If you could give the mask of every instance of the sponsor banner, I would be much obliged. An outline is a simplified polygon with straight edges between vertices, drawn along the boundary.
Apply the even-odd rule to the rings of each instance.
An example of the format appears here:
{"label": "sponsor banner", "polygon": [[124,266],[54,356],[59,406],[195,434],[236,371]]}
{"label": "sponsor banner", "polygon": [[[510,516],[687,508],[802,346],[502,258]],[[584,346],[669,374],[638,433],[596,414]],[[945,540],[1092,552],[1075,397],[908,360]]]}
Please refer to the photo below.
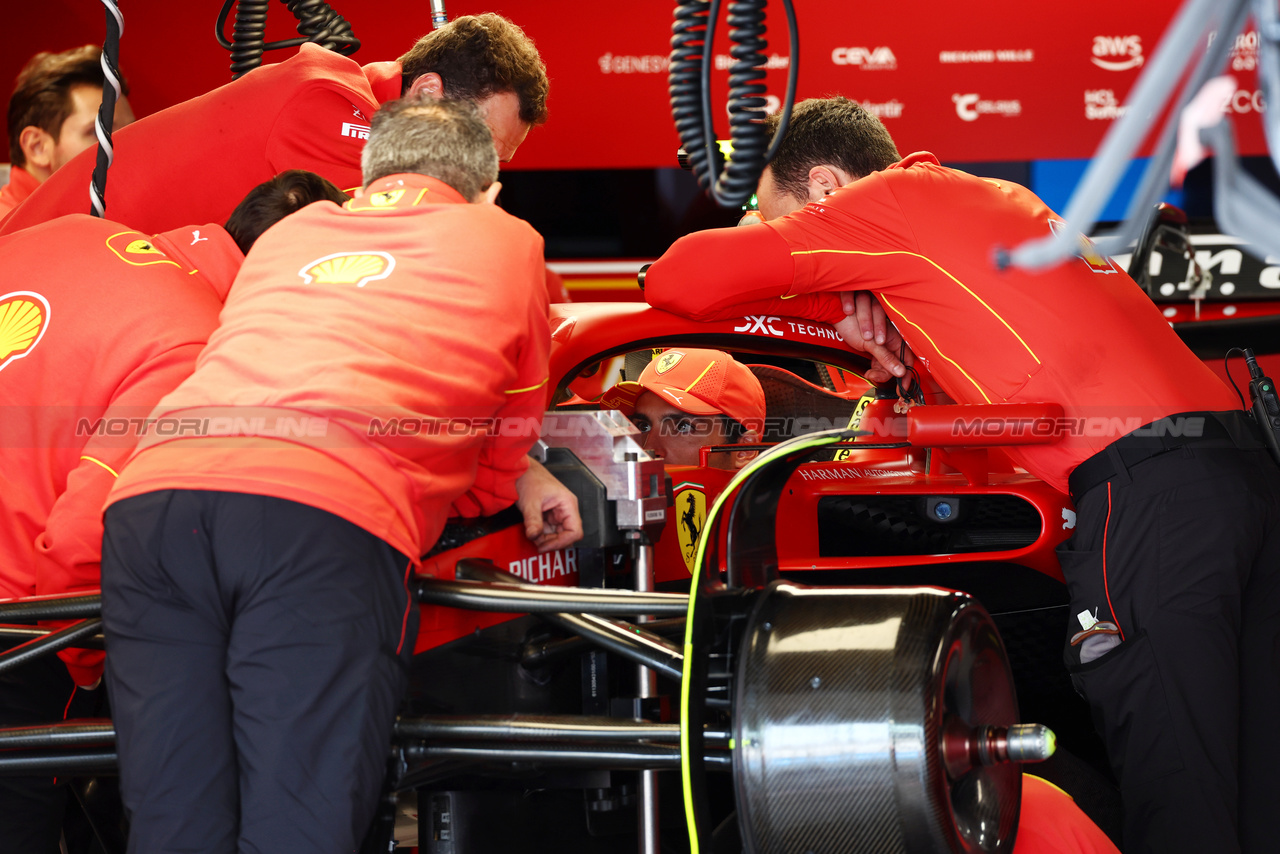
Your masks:
{"label": "sponsor banner", "polygon": [[[892,5],[852,10],[845,0],[807,0],[800,10],[799,98],[844,94],[884,120],[903,152],[926,149],[951,162],[1014,161],[1091,158],[1151,58],[1179,6],[1166,0],[1132,0],[1122,3],[1093,0],[1030,7],[1015,0],[992,0],[980,9],[905,16]],[[536,41],[551,78],[548,124],[533,130],[507,169],[674,168],[679,141],[672,120],[667,78],[673,19],[672,4],[596,4],[590,8],[589,38],[578,25],[582,10],[564,0],[507,0],[500,9]],[[205,38],[207,11],[199,4],[169,4],[163,16],[134,15],[130,25],[132,44],[181,44],[182,76],[170,73],[176,54],[136,54],[125,64],[140,117],[227,83],[227,53]],[[430,29],[426,12],[401,0],[364,0],[347,16],[363,45],[353,59],[361,64],[394,59],[408,49],[414,35]],[[1224,106],[1235,124],[1242,153],[1265,153],[1259,113],[1265,108],[1257,83],[1258,32],[1255,27],[1235,36],[1222,71],[1235,75],[1237,86]],[[64,45],[100,40],[100,21],[57,14],[57,6],[29,4],[15,10],[0,37],[10,49],[0,53],[0,75],[12,80],[31,51],[22,34],[55,31]],[[766,11],[764,45],[766,109],[779,108],[792,62],[781,8],[770,4]],[[726,95],[732,65],[727,21],[721,20],[713,46],[711,97],[717,135],[727,136]],[[322,131],[325,145],[363,145],[370,121],[355,110]],[[453,0],[448,10],[453,17],[492,10],[478,0]],[[288,27],[284,19],[269,25],[268,38],[286,38]],[[267,53],[265,62],[285,60],[290,50]]]}

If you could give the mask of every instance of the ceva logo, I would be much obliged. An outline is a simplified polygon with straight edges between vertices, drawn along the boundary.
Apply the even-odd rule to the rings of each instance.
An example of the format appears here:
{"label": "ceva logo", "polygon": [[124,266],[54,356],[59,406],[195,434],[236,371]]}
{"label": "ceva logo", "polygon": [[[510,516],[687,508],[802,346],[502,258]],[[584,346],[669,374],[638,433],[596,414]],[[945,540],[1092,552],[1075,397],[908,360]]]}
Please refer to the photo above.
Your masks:
{"label": "ceva logo", "polygon": [[896,69],[897,65],[895,56],[890,48],[886,46],[881,46],[873,49],[862,47],[837,47],[832,52],[832,62],[837,65],[849,65],[858,66],[865,70],[887,70]]}
{"label": "ceva logo", "polygon": [[1126,36],[1094,36],[1091,62],[1097,66],[1110,71],[1122,71],[1140,67],[1144,61],[1141,39],[1137,34]]}

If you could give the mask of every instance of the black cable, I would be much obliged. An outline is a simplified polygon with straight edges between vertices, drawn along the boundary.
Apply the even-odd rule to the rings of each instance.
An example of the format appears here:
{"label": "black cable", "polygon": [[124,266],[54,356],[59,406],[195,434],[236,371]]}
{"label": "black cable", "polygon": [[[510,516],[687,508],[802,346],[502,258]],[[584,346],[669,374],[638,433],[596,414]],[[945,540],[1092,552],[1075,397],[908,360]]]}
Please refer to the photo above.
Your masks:
{"label": "black cable", "polygon": [[[348,22],[323,0],[281,0],[299,22],[297,28],[303,37],[264,43],[269,0],[225,0],[215,22],[215,36],[220,46],[230,51],[232,78],[236,79],[261,64],[262,55],[265,51],[294,47],[311,42],[343,55],[351,55],[359,49],[361,42],[354,35]],[[237,8],[232,40],[228,41],[224,35],[226,22],[233,4]]]}
{"label": "black cable", "polygon": [[898,356],[911,377],[911,383],[903,390],[903,378],[896,378],[896,390],[900,397],[924,405],[923,387],[918,373],[914,365],[907,366],[905,357],[908,349],[905,339],[900,344]]}
{"label": "black cable", "polygon": [[1244,352],[1241,348],[1233,347],[1228,350],[1224,356],[1224,371],[1231,385],[1236,392],[1241,402],[1242,409],[1247,411],[1250,407],[1246,403],[1243,395],[1231,375],[1229,365],[1229,359],[1233,353],[1238,353],[1243,356]]}
{"label": "black cable", "polygon": [[95,130],[98,140],[98,146],[95,166],[92,174],[90,192],[90,214],[97,217],[105,217],[105,189],[108,170],[114,156],[112,133],[115,105],[122,92],[122,88],[118,66],[120,38],[123,32],[123,17],[115,0],[102,0],[106,10],[106,34],[100,60],[105,79],[102,99],[95,121]]}
{"label": "black cable", "polygon": [[728,17],[734,62],[730,69],[729,88],[730,135],[732,150],[723,169],[719,171],[709,93],[715,28],[721,0],[687,0],[676,7],[669,75],[669,89],[676,128],[700,186],[722,207],[735,207],[746,203],[756,188],[760,174],[788,127],[798,76],[798,32],[791,0],[783,0],[789,26],[791,53],[786,96],[779,129],[771,145],[766,145],[767,127],[760,119],[765,103],[764,9],[766,0],[729,0]]}

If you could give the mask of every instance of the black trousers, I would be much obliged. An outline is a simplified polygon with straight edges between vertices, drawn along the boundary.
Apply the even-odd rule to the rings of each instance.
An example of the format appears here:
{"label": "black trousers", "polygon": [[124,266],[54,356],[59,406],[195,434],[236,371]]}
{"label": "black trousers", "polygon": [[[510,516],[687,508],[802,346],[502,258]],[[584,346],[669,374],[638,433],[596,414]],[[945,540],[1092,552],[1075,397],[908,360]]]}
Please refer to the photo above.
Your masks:
{"label": "black trousers", "polygon": [[[102,689],[91,691],[76,688],[66,668],[55,655],[47,655],[0,674],[0,726],[9,727],[51,723],[65,719],[98,715]],[[0,776],[0,854],[58,854],[64,812],[69,796],[66,779],[50,776],[8,777]]]}
{"label": "black trousers", "polygon": [[131,820],[130,852],[157,854],[164,852],[351,852],[359,845],[373,814],[386,767],[393,721],[404,691],[417,627],[417,608],[409,600],[405,583],[410,561],[377,537],[338,517],[295,502],[248,494],[178,490],[144,494],[112,505],[106,513],[103,555],[103,616],[108,649],[107,680],[118,736],[122,796]]}
{"label": "black trousers", "polygon": [[1153,457],[1078,497],[1075,535],[1058,550],[1073,605],[1068,637],[1082,629],[1077,615],[1084,611],[1120,627],[1122,643],[1099,658],[1082,666],[1078,647],[1067,646],[1067,662],[1077,689],[1087,698],[1120,784],[1125,808],[1124,845],[1125,852],[1272,852],[1280,850],[1275,814],[1280,797],[1280,741],[1275,735],[1280,704],[1280,471],[1265,452],[1191,445]]}

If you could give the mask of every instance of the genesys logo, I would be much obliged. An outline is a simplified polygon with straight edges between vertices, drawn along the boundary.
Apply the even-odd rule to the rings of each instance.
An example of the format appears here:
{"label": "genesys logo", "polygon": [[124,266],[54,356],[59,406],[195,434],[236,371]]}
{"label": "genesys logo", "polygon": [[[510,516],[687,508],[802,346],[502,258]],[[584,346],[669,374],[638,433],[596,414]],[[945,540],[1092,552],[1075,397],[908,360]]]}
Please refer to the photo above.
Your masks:
{"label": "genesys logo", "polygon": [[1097,66],[1109,71],[1124,71],[1142,66],[1144,60],[1142,43],[1140,35],[1114,36],[1099,35],[1094,37],[1093,41],[1091,62]]}
{"label": "genesys logo", "polygon": [[1002,116],[1007,118],[1021,115],[1022,107],[1018,99],[1000,100],[982,99],[979,94],[973,93],[961,94],[957,93],[952,95],[957,115],[963,120],[969,122],[975,121],[980,117],[986,115]]}
{"label": "genesys logo", "polygon": [[863,47],[838,47],[832,50],[832,63],[841,66],[857,66],[864,70],[890,70],[898,68],[895,55],[888,46],[880,46],[870,49]]}

